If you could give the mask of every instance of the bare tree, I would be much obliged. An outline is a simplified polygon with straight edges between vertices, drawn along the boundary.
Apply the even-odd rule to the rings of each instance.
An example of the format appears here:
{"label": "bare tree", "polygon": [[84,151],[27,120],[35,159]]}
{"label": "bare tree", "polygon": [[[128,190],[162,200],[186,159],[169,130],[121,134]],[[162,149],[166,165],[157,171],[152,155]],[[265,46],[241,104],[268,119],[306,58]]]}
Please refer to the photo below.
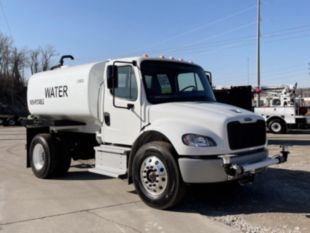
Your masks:
{"label": "bare tree", "polygon": [[29,55],[28,64],[30,68],[32,74],[48,70],[51,66],[52,61],[53,57],[57,55],[56,52],[55,48],[52,46],[47,46],[43,48],[42,47],[32,50],[30,50]]}
{"label": "bare tree", "polygon": [[9,74],[10,60],[10,55],[11,55],[13,40],[8,37],[0,33],[0,74],[6,76]]}
{"label": "bare tree", "polygon": [[10,69],[11,75],[11,77],[17,81],[18,82],[22,82],[24,81],[23,72],[27,63],[27,55],[26,50],[17,50],[17,48],[14,48],[12,51],[10,60],[11,66],[11,71]]}
{"label": "bare tree", "polygon": [[41,58],[41,65],[42,71],[45,71],[49,69],[51,65],[51,61],[54,56],[56,55],[56,51],[54,47],[52,46],[46,46],[45,48],[41,48],[40,50]]}
{"label": "bare tree", "polygon": [[55,48],[51,46],[47,46],[45,47],[27,51],[24,49],[19,49],[14,46],[13,41],[10,37],[6,36],[0,32],[0,104],[3,103],[9,106],[9,108],[14,112],[27,112],[26,103],[26,99],[25,70],[30,69],[32,74],[42,71],[45,71],[49,69],[52,63],[53,58],[56,54]]}
{"label": "bare tree", "polygon": [[31,72],[31,74],[37,73],[40,72],[40,66],[39,68],[40,61],[39,63],[40,55],[40,49],[34,49],[29,52],[29,64]]}

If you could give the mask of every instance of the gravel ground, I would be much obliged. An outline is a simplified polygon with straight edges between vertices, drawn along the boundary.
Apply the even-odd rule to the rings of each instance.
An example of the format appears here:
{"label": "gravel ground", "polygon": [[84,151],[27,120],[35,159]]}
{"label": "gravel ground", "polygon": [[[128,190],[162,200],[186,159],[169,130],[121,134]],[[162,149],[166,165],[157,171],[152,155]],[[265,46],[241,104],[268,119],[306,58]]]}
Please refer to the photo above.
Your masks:
{"label": "gravel ground", "polygon": [[278,233],[290,233],[310,232],[310,131],[300,131],[284,135],[268,135],[269,141],[269,148],[270,154],[277,154],[280,150],[279,145],[284,144],[290,145],[290,152],[289,161],[283,164],[274,166],[261,174],[257,175],[253,184],[240,187],[235,184],[198,185],[194,186],[188,197],[188,202],[184,205],[183,210],[196,212],[246,233],[263,233],[267,232]]}

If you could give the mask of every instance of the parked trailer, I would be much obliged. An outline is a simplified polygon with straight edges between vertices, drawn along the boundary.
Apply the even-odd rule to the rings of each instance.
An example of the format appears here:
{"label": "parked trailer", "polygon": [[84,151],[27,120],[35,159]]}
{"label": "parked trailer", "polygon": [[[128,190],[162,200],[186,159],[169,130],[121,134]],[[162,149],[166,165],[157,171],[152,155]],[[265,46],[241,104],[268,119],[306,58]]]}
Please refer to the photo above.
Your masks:
{"label": "parked trailer", "polygon": [[253,95],[252,90],[252,86],[231,86],[227,87],[221,86],[215,86],[213,89],[215,95],[218,102],[224,103],[240,107],[241,108],[251,111],[253,111],[252,101]]}
{"label": "parked trailer", "polygon": [[60,65],[54,70],[35,74],[29,79],[27,100],[30,113],[27,123],[27,164],[36,176],[44,179],[65,174],[68,170],[72,159],[82,159],[95,158],[95,166],[88,171],[108,176],[127,178],[129,183],[133,183],[138,194],[147,205],[161,209],[171,208],[182,200],[188,183],[203,183],[226,182],[232,180],[252,180],[254,175],[268,166],[285,162],[288,154],[287,148],[283,146],[281,154],[269,157],[268,153],[264,119],[252,112],[236,107],[216,102],[212,89],[202,68],[196,64],[164,58],[151,58],[144,56],[105,61],[73,67],[64,67]]}

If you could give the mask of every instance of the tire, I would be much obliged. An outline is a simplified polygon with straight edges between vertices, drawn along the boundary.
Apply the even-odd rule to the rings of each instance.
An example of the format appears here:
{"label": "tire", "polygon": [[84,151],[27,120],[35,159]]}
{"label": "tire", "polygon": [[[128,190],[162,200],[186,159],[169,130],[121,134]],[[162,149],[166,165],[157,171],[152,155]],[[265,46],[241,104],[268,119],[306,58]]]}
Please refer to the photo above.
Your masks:
{"label": "tire", "polygon": [[282,120],[278,119],[274,119],[269,122],[268,127],[271,132],[275,134],[282,134],[286,132],[286,128],[284,122]]}
{"label": "tire", "polygon": [[34,137],[31,143],[30,148],[30,162],[32,170],[35,176],[42,179],[46,179],[58,176],[63,175],[67,172],[70,166],[71,158],[62,153],[60,142],[58,141],[49,134],[39,134]]}
{"label": "tire", "polygon": [[8,119],[7,122],[8,125],[11,126],[15,126],[16,124],[16,123],[15,119]]}
{"label": "tire", "polygon": [[142,146],[137,152],[133,160],[132,168],[133,174],[133,182],[136,190],[141,199],[149,206],[159,209],[166,209],[171,208],[178,204],[182,200],[185,195],[185,187],[178,168],[177,162],[174,157],[174,153],[172,147],[169,143],[161,142],[151,142]]}
{"label": "tire", "polygon": [[57,162],[57,154],[56,150],[55,143],[50,134],[39,134],[34,137],[31,143],[30,148],[30,162],[32,170],[35,176],[39,178],[44,179],[50,178],[55,175],[56,168]]}

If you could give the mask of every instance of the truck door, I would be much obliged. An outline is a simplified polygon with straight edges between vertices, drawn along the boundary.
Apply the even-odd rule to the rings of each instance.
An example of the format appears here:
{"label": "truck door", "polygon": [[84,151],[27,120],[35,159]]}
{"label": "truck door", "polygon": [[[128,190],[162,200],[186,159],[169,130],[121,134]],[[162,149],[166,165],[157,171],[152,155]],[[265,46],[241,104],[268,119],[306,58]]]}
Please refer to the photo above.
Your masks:
{"label": "truck door", "polygon": [[[141,125],[141,121],[140,117],[141,113],[140,98],[140,81],[137,77],[138,71],[131,65],[122,65],[117,68],[118,87],[114,89],[114,94],[111,89],[106,88],[104,99],[104,118],[104,123],[102,131],[102,138],[104,142],[118,144],[128,145],[132,145],[134,141],[139,134]],[[113,104],[113,95],[115,95],[115,99]]]}

